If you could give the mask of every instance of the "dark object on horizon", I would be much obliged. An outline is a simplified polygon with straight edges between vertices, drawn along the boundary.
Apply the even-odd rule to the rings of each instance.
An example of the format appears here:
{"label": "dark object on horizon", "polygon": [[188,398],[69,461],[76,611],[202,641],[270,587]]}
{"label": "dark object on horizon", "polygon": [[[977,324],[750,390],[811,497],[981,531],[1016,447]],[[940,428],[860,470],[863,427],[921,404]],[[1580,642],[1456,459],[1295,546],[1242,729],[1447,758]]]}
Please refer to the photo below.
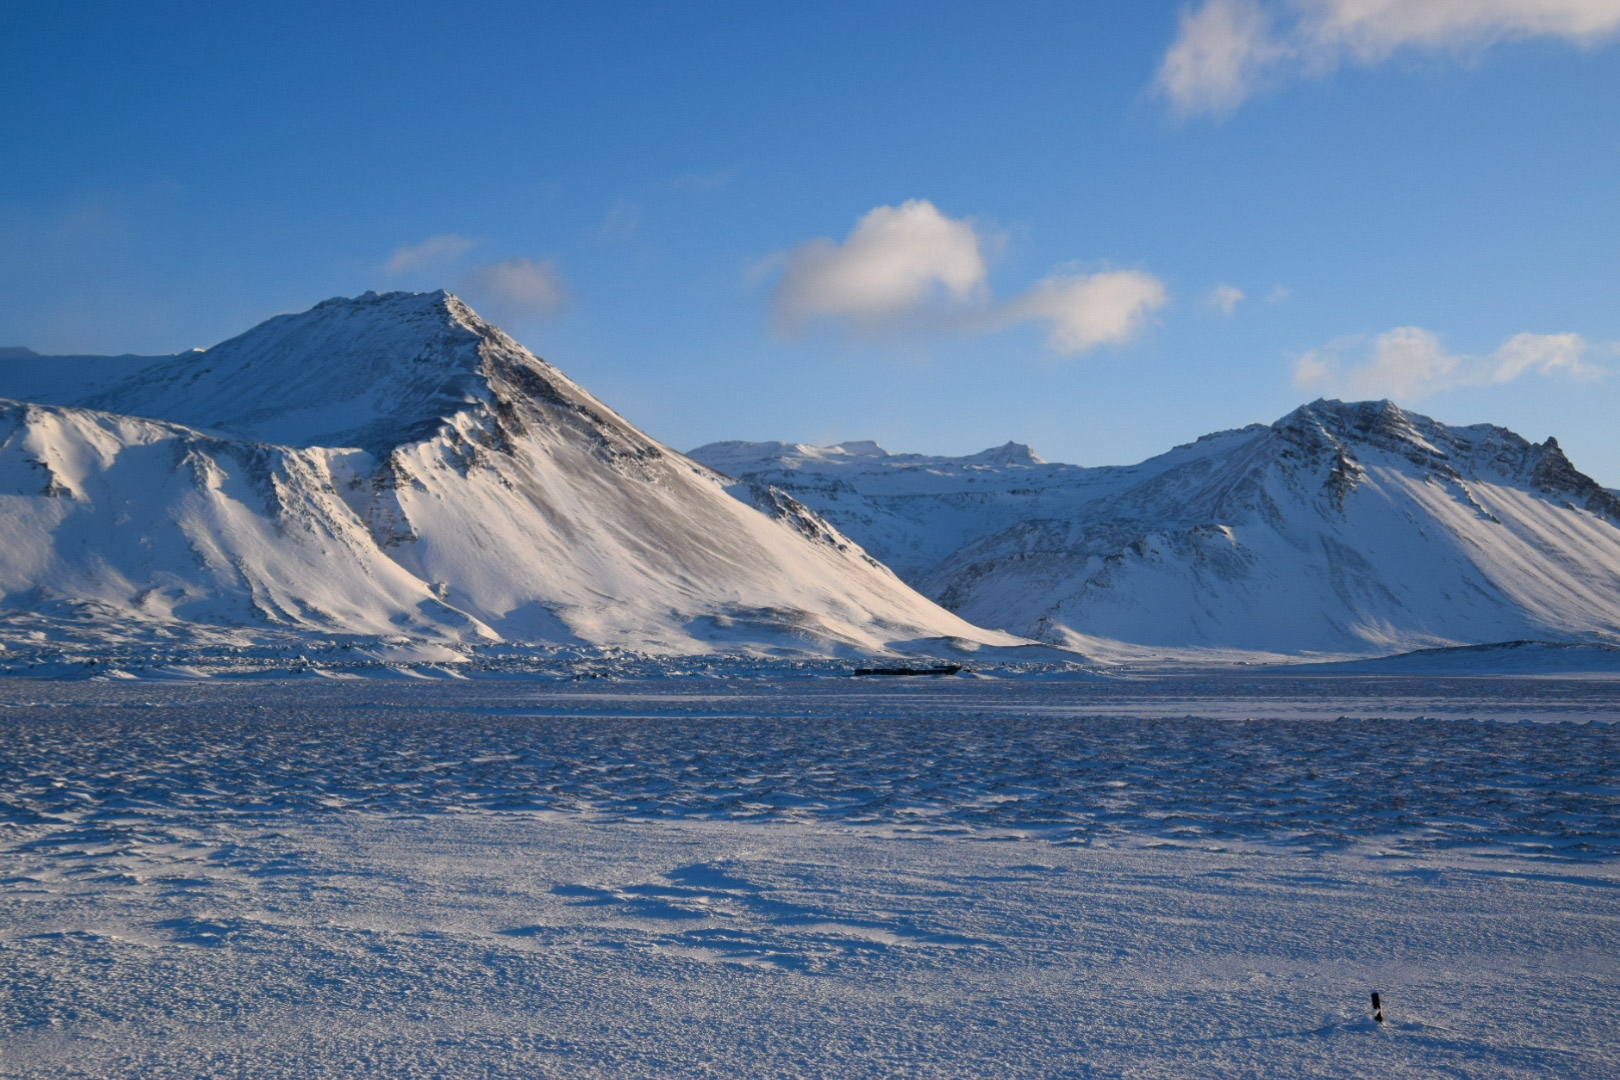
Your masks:
{"label": "dark object on horizon", "polygon": [[1373,1017],[1379,1024],[1385,1023],[1382,1008],[1380,994],[1374,991],[1371,995],[1371,1002],[1373,1009]]}
{"label": "dark object on horizon", "polygon": [[904,667],[882,668],[858,668],[852,673],[856,676],[913,676],[936,675],[954,675],[964,670],[963,666],[954,664],[928,668],[914,668]]}

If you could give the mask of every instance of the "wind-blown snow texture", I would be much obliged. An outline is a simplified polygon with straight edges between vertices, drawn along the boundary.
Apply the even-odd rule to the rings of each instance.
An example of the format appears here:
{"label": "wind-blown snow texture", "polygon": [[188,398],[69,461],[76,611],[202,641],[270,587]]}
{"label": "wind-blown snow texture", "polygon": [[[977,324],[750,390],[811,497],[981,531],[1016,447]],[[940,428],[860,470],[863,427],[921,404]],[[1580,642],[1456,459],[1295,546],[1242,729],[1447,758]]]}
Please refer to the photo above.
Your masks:
{"label": "wind-blown snow texture", "polygon": [[450,295],[441,292],[334,299],[301,314],[280,316],[215,348],[170,358],[86,359],[11,357],[0,366],[0,395],[13,382],[36,402],[0,402],[0,591],[13,637],[198,638],[211,628],[245,626],[307,633],[413,637],[448,642],[526,641],[678,654],[717,649],[819,653],[1019,644],[1008,634],[979,630],[921,597],[813,513],[778,491],[740,488],[649,438]]}
{"label": "wind-blown snow texture", "polygon": [[1123,643],[1154,648],[1356,653],[1525,639],[1620,641],[1620,499],[1573,468],[1552,439],[1537,445],[1495,425],[1451,427],[1386,403],[1317,401],[1274,423],[1214,434],[1135,466],[1091,468],[1046,463],[1016,443],[962,459],[888,454],[869,441],[824,448],[774,443],[715,443],[691,453],[721,472],[790,491],[925,593],[974,623],[1107,654]]}
{"label": "wind-blown snow texture", "polygon": [[1512,641],[1481,645],[1424,649],[1383,657],[1318,664],[1295,665],[1290,669],[1296,673],[1351,674],[1355,673],[1384,674],[1548,676],[1620,677],[1620,647],[1606,644],[1533,641]]}
{"label": "wind-blown snow texture", "polygon": [[[906,683],[824,679],[537,684],[0,683],[0,1076],[19,1080],[315,1077],[568,1078],[683,1077],[1287,1080],[1328,1077],[1515,1079],[1612,1076],[1620,932],[1616,695],[1613,681],[1257,677],[1231,673],[1085,685],[1042,679]],[[1369,992],[1383,994],[1387,1024],[1369,1018]]]}

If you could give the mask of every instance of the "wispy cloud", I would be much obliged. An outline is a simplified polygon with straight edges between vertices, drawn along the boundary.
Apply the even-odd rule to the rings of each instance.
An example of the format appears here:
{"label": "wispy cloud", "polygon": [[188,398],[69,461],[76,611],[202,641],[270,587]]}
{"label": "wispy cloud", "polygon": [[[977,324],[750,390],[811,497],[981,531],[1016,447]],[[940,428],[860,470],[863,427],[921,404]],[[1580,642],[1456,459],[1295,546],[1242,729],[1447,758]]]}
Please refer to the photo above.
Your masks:
{"label": "wispy cloud", "polygon": [[396,249],[383,266],[388,274],[399,274],[420,269],[439,267],[452,263],[477,245],[478,241],[458,234],[451,233],[431,237],[417,244],[402,246]]}
{"label": "wispy cloud", "polygon": [[461,274],[454,289],[486,313],[507,317],[555,313],[570,303],[570,292],[553,259],[512,258],[468,266],[467,254],[484,243],[459,234],[450,233],[433,236],[419,243],[398,247],[382,268],[391,275],[431,273],[443,282],[453,274]]}
{"label": "wispy cloud", "polygon": [[464,278],[458,289],[477,305],[510,315],[552,314],[568,306],[570,295],[566,282],[551,258],[537,262],[526,258],[513,258],[479,267]]}
{"label": "wispy cloud", "polygon": [[1267,84],[1305,77],[1326,75],[1345,64],[1376,65],[1405,50],[1469,56],[1511,40],[1548,36],[1588,47],[1620,31],[1620,0],[1204,0],[1182,11],[1177,37],[1162,58],[1154,85],[1179,115],[1225,115]]}
{"label": "wispy cloud", "polygon": [[1237,307],[1245,298],[1245,292],[1232,285],[1223,283],[1213,288],[1206,297],[1205,304],[1211,310],[1220,312],[1224,316],[1229,317],[1233,315]]}
{"label": "wispy cloud", "polygon": [[640,205],[633,200],[622,198],[615,201],[605,214],[597,232],[597,238],[604,242],[624,242],[633,239],[641,229],[642,213]]}
{"label": "wispy cloud", "polygon": [[1234,109],[1254,91],[1271,66],[1286,58],[1288,49],[1272,38],[1271,15],[1254,0],[1207,0],[1200,8],[1182,10],[1179,34],[1160,63],[1155,85],[1179,114],[1225,114]]}
{"label": "wispy cloud", "polygon": [[1349,338],[1297,357],[1292,374],[1295,387],[1354,399],[1386,397],[1409,401],[1456,387],[1501,385],[1531,375],[1565,378],[1580,382],[1594,382],[1612,373],[1591,359],[1600,349],[1577,334],[1517,334],[1503,342],[1493,353],[1481,356],[1448,352],[1437,335],[1420,327],[1400,327],[1371,339]]}
{"label": "wispy cloud", "polygon": [[1090,275],[1055,275],[1042,280],[1026,292],[1003,307],[1007,321],[1039,320],[1049,322],[1048,345],[1054,352],[1072,355],[1101,346],[1126,342],[1138,335],[1150,314],[1167,302],[1167,290],[1161,281],[1150,273],[1127,271],[1105,271]]}
{"label": "wispy cloud", "polygon": [[980,332],[1031,321],[1048,323],[1048,346],[1059,353],[1072,354],[1129,340],[1139,332],[1149,314],[1168,300],[1164,284],[1151,274],[1133,270],[1109,270],[1091,274],[1052,274],[1013,299],[998,304],[991,296],[985,250],[999,239],[982,233],[971,219],[950,218],[926,199],[875,208],[862,216],[843,242],[821,237],[759,262],[746,275],[751,281],[780,271],[772,298],[778,327],[792,332],[815,322],[840,324],[861,333],[890,333],[901,327],[923,326],[959,332]]}

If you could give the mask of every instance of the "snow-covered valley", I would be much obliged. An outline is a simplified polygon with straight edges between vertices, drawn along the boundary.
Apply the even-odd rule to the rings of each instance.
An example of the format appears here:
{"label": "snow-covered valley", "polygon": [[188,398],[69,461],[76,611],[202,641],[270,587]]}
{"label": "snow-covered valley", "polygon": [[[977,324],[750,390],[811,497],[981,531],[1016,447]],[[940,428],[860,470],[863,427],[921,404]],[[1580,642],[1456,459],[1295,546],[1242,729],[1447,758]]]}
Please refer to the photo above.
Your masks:
{"label": "snow-covered valley", "polygon": [[[0,1075],[9,1077],[532,1076],[1037,1077],[1601,1076],[1614,1060],[1620,801],[1613,774],[1620,703],[1615,681],[1228,676],[1096,683],[1053,680],[648,679],[604,684],[0,682],[5,818],[0,840]],[[1370,992],[1382,994],[1386,1023],[1369,1018]]]}

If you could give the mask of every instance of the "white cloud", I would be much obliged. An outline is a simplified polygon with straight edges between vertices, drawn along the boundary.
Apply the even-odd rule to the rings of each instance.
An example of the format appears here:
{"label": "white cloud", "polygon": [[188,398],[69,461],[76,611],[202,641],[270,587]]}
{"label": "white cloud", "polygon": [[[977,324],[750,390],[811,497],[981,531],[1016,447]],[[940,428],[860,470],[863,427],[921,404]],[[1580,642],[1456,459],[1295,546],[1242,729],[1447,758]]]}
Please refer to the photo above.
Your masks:
{"label": "white cloud", "polygon": [[1157,277],[1142,271],[1107,271],[1091,274],[1052,274],[1011,300],[998,304],[990,294],[984,251],[1001,238],[981,234],[970,220],[949,218],[927,200],[911,200],[897,206],[880,206],[865,214],[842,243],[820,238],[760,261],[744,273],[747,284],[780,273],[772,300],[778,325],[791,331],[813,321],[838,322],[864,332],[893,331],[898,325],[944,329],[959,333],[987,332],[1034,320],[1049,324],[1048,346],[1065,355],[1130,340],[1139,332],[1151,312],[1167,303],[1166,288]]}
{"label": "white cloud", "polygon": [[1279,304],[1289,299],[1292,294],[1292,290],[1288,287],[1281,284],[1276,284],[1268,293],[1264,300],[1269,304]]}
{"label": "white cloud", "polygon": [[569,300],[568,288],[553,260],[547,259],[537,262],[523,258],[514,258],[479,267],[464,278],[459,290],[467,295],[475,304],[511,314],[551,314],[564,308]]}
{"label": "white cloud", "polygon": [[1268,67],[1282,58],[1287,50],[1272,38],[1270,17],[1255,0],[1207,0],[1200,9],[1183,9],[1178,36],[1161,61],[1155,85],[1180,114],[1228,113],[1252,93]]}
{"label": "white cloud", "polygon": [[1076,354],[1106,344],[1119,344],[1136,337],[1150,313],[1167,303],[1165,284],[1153,275],[1139,271],[1109,271],[1090,275],[1054,276],[1046,278],[1006,306],[1003,317],[1010,322],[1032,319],[1050,322],[1048,344],[1055,352]]}
{"label": "white cloud", "polygon": [[1440,391],[1459,387],[1507,384],[1528,374],[1560,376],[1584,382],[1596,381],[1610,372],[1587,359],[1596,350],[1578,334],[1543,335],[1524,333],[1513,336],[1487,357],[1447,352],[1436,334],[1418,327],[1400,327],[1377,336],[1359,361],[1346,361],[1345,353],[1361,348],[1361,339],[1348,339],[1305,354],[1294,361],[1294,386],[1352,399],[1385,398],[1415,400]]}
{"label": "white cloud", "polygon": [[1620,0],[1265,0],[1204,0],[1200,6],[1183,9],[1178,36],[1162,58],[1154,86],[1181,115],[1229,113],[1269,80],[1330,73],[1343,64],[1373,65],[1407,49],[1441,53],[1476,53],[1505,41],[1550,36],[1588,47],[1620,31]]}
{"label": "white cloud", "polygon": [[1607,370],[1586,360],[1591,348],[1580,335],[1570,333],[1551,335],[1521,333],[1507,340],[1490,358],[1492,366],[1488,381],[1492,383],[1509,382],[1527,373],[1546,375],[1563,374],[1579,381],[1595,381],[1607,374]]}
{"label": "white cloud", "polygon": [[1212,310],[1218,311],[1228,317],[1232,315],[1239,303],[1245,299],[1245,293],[1240,289],[1228,284],[1221,284],[1212,289],[1206,298],[1206,304]]}
{"label": "white cloud", "polygon": [[880,206],[865,214],[842,244],[823,238],[804,243],[789,253],[775,290],[774,304],[779,323],[792,328],[818,318],[848,318],[871,327],[920,313],[944,296],[961,304],[983,295],[987,273],[976,231],[969,221],[946,217],[928,200],[910,200],[898,206]]}
{"label": "white cloud", "polygon": [[398,274],[420,268],[440,265],[454,261],[476,245],[478,242],[458,234],[443,234],[428,238],[420,243],[397,248],[384,265],[384,269],[391,274]]}
{"label": "white cloud", "polygon": [[1378,63],[1405,46],[1436,51],[1483,48],[1507,40],[1543,36],[1561,37],[1577,43],[1591,43],[1620,28],[1620,4],[1613,0],[1297,0],[1308,42],[1320,50],[1344,53],[1358,63]]}

